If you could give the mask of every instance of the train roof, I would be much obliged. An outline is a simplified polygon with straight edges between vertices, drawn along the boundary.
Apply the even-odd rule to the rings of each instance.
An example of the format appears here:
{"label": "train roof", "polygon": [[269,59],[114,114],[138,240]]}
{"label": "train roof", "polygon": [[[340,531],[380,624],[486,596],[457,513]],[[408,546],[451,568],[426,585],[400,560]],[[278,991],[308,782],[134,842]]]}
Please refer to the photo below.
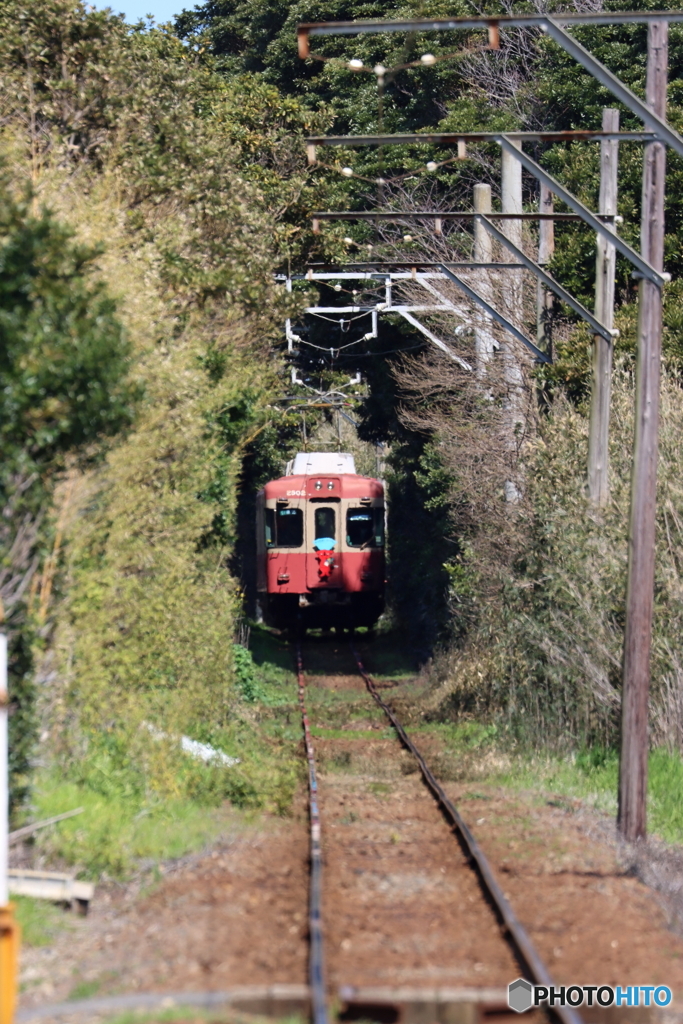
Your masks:
{"label": "train roof", "polygon": [[324,452],[305,452],[296,454],[294,459],[287,464],[285,476],[311,475],[327,475],[356,474],[354,456],[348,453]]}
{"label": "train roof", "polygon": [[381,499],[384,494],[383,484],[380,480],[355,474],[322,473],[318,474],[309,474],[291,475],[267,482],[260,493],[267,500],[277,499],[282,500],[301,498],[337,500],[341,498],[362,499]]}

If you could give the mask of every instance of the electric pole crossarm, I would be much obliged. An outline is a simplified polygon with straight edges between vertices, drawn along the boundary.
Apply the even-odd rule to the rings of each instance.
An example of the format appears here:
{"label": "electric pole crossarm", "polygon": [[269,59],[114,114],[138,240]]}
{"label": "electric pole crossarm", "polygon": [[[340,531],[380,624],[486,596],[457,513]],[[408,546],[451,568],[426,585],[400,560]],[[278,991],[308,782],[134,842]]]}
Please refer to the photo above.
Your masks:
{"label": "electric pole crossarm", "polygon": [[505,317],[501,314],[480,295],[447,267],[442,264],[440,268],[445,276],[460,288],[473,302],[479,306],[501,326],[511,334],[534,354],[538,361],[544,363],[550,363],[551,359],[535,345]]}
{"label": "electric pole crossarm", "polygon": [[[476,132],[454,133],[424,132],[426,133],[403,133],[379,135],[312,136],[305,139],[306,146],[337,146],[350,147],[424,144],[441,145],[454,145],[458,142],[483,142],[494,141],[499,137],[497,132]],[[654,141],[659,137],[655,131],[621,132],[611,133],[603,131],[567,130],[554,132],[509,132],[507,137],[525,142],[571,142],[575,141],[600,142],[610,140],[640,142]]]}
{"label": "electric pole crossarm", "polygon": [[562,47],[571,56],[587,70],[621,102],[640,118],[644,123],[658,138],[683,157],[683,138],[641,100],[611,72],[552,18],[547,18],[546,29],[549,36]]}
{"label": "electric pole crossarm", "polygon": [[479,215],[476,219],[484,224],[486,228],[497,241],[508,249],[530,271],[591,326],[594,331],[610,342],[613,337],[613,332],[602,324],[599,320],[545,271],[491,223],[487,216]]}
{"label": "electric pole crossarm", "polygon": [[669,276],[658,271],[625,242],[621,237],[610,230],[601,218],[592,213],[585,205],[539,165],[509,140],[506,135],[502,134],[498,138],[502,146],[519,160],[528,172],[533,175],[580,216],[582,220],[617,249],[636,269],[645,278],[660,286],[669,281]]}
{"label": "electric pole crossarm", "polygon": [[[493,27],[506,28],[539,28],[548,22],[548,16],[541,14],[520,14],[511,15],[462,17],[435,19],[416,18],[396,20],[371,20],[301,23],[297,27],[298,35],[313,36],[336,35],[356,35],[374,33],[445,31]],[[611,26],[617,24],[633,24],[664,20],[674,23],[683,21],[683,13],[675,11],[631,11],[615,12],[600,12],[562,13],[556,16],[556,23],[571,25],[581,24]]]}

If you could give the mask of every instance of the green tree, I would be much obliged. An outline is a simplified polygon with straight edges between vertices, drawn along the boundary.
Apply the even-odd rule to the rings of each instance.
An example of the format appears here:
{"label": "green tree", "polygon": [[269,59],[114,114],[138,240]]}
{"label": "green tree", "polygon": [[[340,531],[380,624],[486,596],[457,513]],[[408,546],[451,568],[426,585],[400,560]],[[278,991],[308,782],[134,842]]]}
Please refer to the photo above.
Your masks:
{"label": "green tree", "polygon": [[19,804],[27,794],[31,753],[35,737],[35,690],[32,678],[32,645],[36,637],[36,625],[27,608],[28,589],[45,553],[52,531],[47,514],[54,482],[68,453],[93,452],[93,444],[131,424],[137,389],[128,382],[130,347],[104,284],[93,274],[98,251],[75,243],[72,232],[47,211],[33,213],[30,193],[18,199],[13,193],[7,167],[0,168],[0,451],[0,500],[3,513],[0,531],[0,595],[10,640],[10,692],[13,710],[10,721],[12,803]]}

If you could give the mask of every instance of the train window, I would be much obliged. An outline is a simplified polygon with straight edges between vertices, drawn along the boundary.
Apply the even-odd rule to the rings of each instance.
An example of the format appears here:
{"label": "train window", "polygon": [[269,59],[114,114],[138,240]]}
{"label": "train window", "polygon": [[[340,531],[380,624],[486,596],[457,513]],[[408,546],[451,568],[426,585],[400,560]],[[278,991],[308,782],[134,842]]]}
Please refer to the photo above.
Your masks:
{"label": "train window", "polygon": [[330,550],[334,548],[336,543],[336,535],[335,512],[334,508],[328,507],[320,507],[315,510],[314,518],[315,536],[314,547],[319,550]]}
{"label": "train window", "polygon": [[384,542],[384,508],[361,508],[349,508],[347,512],[347,544],[352,547],[366,548],[375,546],[380,547]]}
{"label": "train window", "polygon": [[375,545],[379,547],[384,546],[385,513],[384,507],[374,507],[374,533]]}
{"label": "train window", "polygon": [[295,508],[280,508],[274,509],[266,508],[265,532],[266,536],[266,547],[300,547],[303,542],[303,513],[301,509]]}

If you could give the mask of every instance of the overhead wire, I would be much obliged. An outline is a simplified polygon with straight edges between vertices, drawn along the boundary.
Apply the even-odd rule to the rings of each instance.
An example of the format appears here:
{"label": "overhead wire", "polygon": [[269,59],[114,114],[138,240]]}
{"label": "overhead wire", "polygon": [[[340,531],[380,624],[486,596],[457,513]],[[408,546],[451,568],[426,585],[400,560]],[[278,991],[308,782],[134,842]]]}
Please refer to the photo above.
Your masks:
{"label": "overhead wire", "polygon": [[374,306],[373,309],[369,309],[353,317],[347,318],[342,316],[341,321],[317,312],[308,309],[309,314],[331,323],[339,324],[340,322],[351,323],[365,316],[370,315],[374,310]]}
{"label": "overhead wire", "polygon": [[[341,168],[338,164],[328,164],[322,161],[316,160],[311,169],[319,168],[337,172],[349,179],[353,178],[370,184],[383,185],[435,173],[440,168],[455,162],[462,162],[466,157],[459,155],[440,161],[429,161],[425,168],[415,168],[403,173],[386,177],[382,176],[377,178],[365,176],[357,173],[348,167]],[[429,145],[428,139],[423,143],[405,143],[405,145]],[[379,146],[377,150],[385,148]]]}
{"label": "overhead wire", "polygon": [[424,55],[416,60],[386,68],[379,64],[371,68],[358,59],[347,60],[341,57],[331,57],[315,52],[309,52],[308,58],[324,63],[339,63],[352,72],[358,74],[368,73],[375,75],[378,79],[382,78],[391,80],[399,71],[417,67],[431,67],[438,63],[482,52],[492,51],[494,47],[487,45],[485,46],[464,46],[455,51],[437,56],[430,53]]}
{"label": "overhead wire", "polygon": [[[373,356],[380,356],[410,351],[425,347],[426,342],[412,346],[389,350],[385,350],[373,352],[356,353],[354,358],[363,358]],[[326,353],[330,354],[330,347],[325,348],[313,345],[309,342],[304,341],[303,344],[307,344]],[[343,349],[335,349],[334,351],[340,352]],[[362,337],[359,341],[363,341]],[[358,344],[356,342],[351,344]]]}
{"label": "overhead wire", "polygon": [[338,353],[356,345],[360,343],[366,339],[362,337],[354,341],[341,346],[320,346],[308,341],[302,339],[301,343],[314,349],[328,353],[336,352]]}

